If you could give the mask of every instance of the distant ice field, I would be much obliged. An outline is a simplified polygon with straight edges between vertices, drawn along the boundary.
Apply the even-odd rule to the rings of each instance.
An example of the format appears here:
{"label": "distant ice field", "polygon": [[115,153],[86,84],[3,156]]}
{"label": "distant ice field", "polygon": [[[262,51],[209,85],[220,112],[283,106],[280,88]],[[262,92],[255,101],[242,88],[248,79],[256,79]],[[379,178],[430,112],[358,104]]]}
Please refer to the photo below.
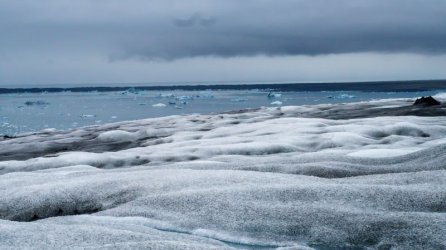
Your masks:
{"label": "distant ice field", "polygon": [[20,93],[0,94],[0,135],[12,135],[52,128],[60,130],[66,130],[85,126],[115,122],[167,116],[199,113],[206,114],[250,108],[258,108],[264,106],[280,106],[346,103],[351,102],[368,101],[377,99],[400,98],[413,98],[424,95],[433,95],[439,91],[405,92],[372,92],[350,91],[299,91],[271,92],[267,90],[224,90],[190,91],[179,90],[173,91],[138,91],[133,88],[125,91],[105,92],[84,92],[28,93],[24,92]]}
{"label": "distant ice field", "polygon": [[[212,114],[186,114],[110,123],[59,131],[51,129],[0,138],[0,249],[288,249],[446,249],[446,105],[428,106],[412,106],[413,99],[389,98],[389,99],[351,103],[290,106],[286,105]],[[159,110],[174,110],[167,102],[172,96],[153,97],[153,104],[143,106]],[[287,94],[267,98],[264,92],[255,92],[260,100],[288,103]],[[190,103],[212,102],[219,94],[213,93],[213,97],[195,99]],[[435,97],[444,103],[446,95],[439,93]]]}

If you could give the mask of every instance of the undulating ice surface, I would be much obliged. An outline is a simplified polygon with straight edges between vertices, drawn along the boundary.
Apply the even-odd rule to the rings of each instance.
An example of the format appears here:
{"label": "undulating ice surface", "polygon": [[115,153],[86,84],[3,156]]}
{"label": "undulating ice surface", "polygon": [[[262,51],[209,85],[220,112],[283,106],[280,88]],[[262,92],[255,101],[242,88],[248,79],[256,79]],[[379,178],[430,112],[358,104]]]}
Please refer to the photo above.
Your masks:
{"label": "undulating ice surface", "polygon": [[174,116],[100,125],[68,131],[48,130],[0,140],[0,248],[28,248],[41,249],[82,248],[125,249],[144,248],[167,249],[365,249],[446,249],[446,125],[445,106],[427,107],[411,107],[411,100],[396,99],[392,100],[345,104],[275,107],[207,115]]}

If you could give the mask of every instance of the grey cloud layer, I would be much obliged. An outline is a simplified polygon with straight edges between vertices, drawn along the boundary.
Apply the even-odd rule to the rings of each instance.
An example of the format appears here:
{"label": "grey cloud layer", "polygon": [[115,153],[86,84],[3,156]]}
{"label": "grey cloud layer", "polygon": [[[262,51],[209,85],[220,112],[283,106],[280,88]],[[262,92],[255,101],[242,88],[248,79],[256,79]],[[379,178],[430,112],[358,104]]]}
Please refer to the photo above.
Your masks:
{"label": "grey cloud layer", "polygon": [[202,56],[232,57],[236,56],[269,55],[312,55],[363,52],[391,52],[446,53],[446,0],[287,0],[275,1],[271,0],[185,1],[144,1],[140,0],[122,1],[85,1],[48,0],[36,1],[0,1],[0,30],[3,34],[0,44],[3,48],[22,50],[64,51],[79,52],[92,50],[99,51],[114,60],[131,58],[152,59],[173,59]]}

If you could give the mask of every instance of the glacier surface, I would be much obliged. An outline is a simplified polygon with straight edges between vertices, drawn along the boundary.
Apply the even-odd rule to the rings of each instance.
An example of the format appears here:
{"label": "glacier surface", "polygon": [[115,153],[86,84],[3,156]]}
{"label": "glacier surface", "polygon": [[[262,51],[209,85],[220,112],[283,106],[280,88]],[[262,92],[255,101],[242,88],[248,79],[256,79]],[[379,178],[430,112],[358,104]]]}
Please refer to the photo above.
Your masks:
{"label": "glacier surface", "polygon": [[93,126],[67,131],[48,130],[0,140],[0,248],[8,249],[216,249],[446,249],[446,116],[428,116],[433,112],[443,112],[444,107],[436,107],[436,111],[418,111],[405,100],[388,100],[350,104],[289,106],[204,115],[173,116]]}

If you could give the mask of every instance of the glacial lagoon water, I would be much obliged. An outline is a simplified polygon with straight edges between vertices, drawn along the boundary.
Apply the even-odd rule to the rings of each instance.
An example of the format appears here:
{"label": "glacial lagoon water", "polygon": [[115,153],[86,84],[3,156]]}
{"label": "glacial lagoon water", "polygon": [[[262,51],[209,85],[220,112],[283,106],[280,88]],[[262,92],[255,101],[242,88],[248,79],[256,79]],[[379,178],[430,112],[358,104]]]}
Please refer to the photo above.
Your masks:
{"label": "glacial lagoon water", "polygon": [[0,94],[0,135],[13,135],[47,129],[67,130],[80,127],[114,122],[175,115],[179,115],[197,113],[204,114],[270,106],[306,105],[328,103],[341,103],[367,101],[377,99],[400,98],[413,98],[425,95],[434,95],[440,91],[390,92],[334,91],[294,91],[274,92],[256,89],[248,90],[222,90],[188,91],[184,90],[162,91],[137,91],[130,89],[125,91],[100,92],[96,91],[82,92],[48,92],[32,93],[28,92],[18,93]]}

